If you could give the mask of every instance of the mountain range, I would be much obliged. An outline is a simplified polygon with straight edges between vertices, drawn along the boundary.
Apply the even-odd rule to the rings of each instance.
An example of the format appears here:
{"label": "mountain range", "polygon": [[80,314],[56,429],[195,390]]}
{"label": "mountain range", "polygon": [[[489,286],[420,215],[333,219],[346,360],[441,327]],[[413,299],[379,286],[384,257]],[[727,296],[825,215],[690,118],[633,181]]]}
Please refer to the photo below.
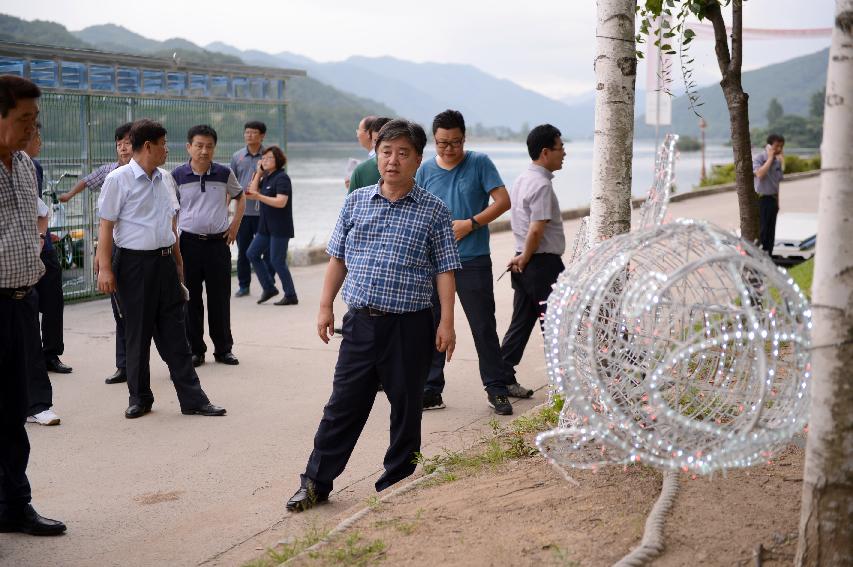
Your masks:
{"label": "mountain range", "polygon": [[[470,127],[480,125],[479,131],[525,131],[529,125],[546,122],[556,125],[568,139],[592,138],[594,117],[594,91],[557,100],[484,72],[471,65],[411,62],[391,57],[373,57],[353,56],[343,61],[322,62],[288,51],[269,53],[257,50],[240,50],[225,43],[215,42],[203,47],[181,38],[156,41],[114,24],[97,25],[71,32],[58,23],[39,21],[31,22],[0,14],[0,39],[168,57],[176,52],[183,60],[210,63],[242,63],[266,66],[306,69],[310,77],[291,79],[288,83],[289,114],[289,138],[294,141],[352,140],[354,125],[365,114],[400,115],[429,126],[434,115],[445,108],[456,108],[463,112]],[[777,97],[788,114],[807,114],[809,97],[825,84],[828,49],[817,53],[743,73],[743,83],[750,96],[750,116],[753,127],[766,124],[765,113],[771,98]],[[728,115],[719,85],[712,85],[697,90],[703,105],[698,109],[708,123],[708,137],[720,139],[728,137]],[[685,96],[673,100],[673,124],[664,130],[696,136],[698,119],[689,107]],[[653,137],[654,130],[643,123],[645,93],[639,89],[636,94],[636,137]]]}

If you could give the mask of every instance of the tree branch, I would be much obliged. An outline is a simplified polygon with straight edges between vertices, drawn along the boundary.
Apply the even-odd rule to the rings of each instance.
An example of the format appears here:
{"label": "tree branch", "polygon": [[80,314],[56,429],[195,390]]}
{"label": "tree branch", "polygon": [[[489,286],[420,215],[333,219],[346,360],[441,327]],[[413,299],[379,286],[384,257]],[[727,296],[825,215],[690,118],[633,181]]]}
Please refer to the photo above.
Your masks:
{"label": "tree branch", "polygon": [[731,62],[725,23],[719,3],[715,0],[710,0],[706,6],[705,16],[713,24],[715,39],[715,50],[722,77],[725,80],[728,75]]}
{"label": "tree branch", "polygon": [[743,39],[742,35],[743,17],[743,0],[732,0],[732,12],[733,20],[731,42],[731,61],[729,68],[732,73],[737,74],[738,81],[740,81],[740,73],[742,61]]}

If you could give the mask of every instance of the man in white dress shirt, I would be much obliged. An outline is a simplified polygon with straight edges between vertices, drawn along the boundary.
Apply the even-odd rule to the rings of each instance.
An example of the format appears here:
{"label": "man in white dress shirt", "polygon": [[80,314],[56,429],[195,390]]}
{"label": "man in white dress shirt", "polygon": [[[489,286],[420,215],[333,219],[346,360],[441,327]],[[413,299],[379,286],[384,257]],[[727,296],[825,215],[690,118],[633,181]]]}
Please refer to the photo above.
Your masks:
{"label": "man in white dress shirt", "polygon": [[[186,338],[182,259],[177,241],[176,214],[179,208],[174,181],[169,173],[158,167],[165,163],[168,153],[165,128],[157,122],[144,119],[135,122],[130,133],[133,155],[131,162],[113,171],[104,182],[99,203],[100,217],[99,242],[96,267],[98,271],[98,290],[115,295],[125,323],[129,404],[124,416],[130,419],[140,417],[151,411],[154,399],[150,386],[150,345],[153,338],[161,356],[168,366],[178,397],[182,413],[189,415],[225,415],[225,409],[211,404],[201,387],[192,363],[192,355]],[[111,264],[113,241],[118,248],[115,260]]]}

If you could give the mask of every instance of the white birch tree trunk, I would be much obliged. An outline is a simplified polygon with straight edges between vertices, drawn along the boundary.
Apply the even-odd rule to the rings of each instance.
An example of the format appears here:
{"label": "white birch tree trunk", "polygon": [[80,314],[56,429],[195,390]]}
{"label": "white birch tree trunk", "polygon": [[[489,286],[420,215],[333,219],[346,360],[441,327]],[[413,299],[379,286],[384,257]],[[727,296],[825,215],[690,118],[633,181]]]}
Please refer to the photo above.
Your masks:
{"label": "white birch tree trunk", "polygon": [[812,373],[810,412],[798,548],[795,564],[809,566],[830,566],[853,565],[853,0],[837,0],[835,26],[833,31],[827,78],[823,141],[821,146],[822,168],[818,218],[819,233],[817,243],[813,290]]}
{"label": "white birch tree trunk", "polygon": [[637,61],[635,50],[635,22],[636,0],[597,0],[596,54],[594,65],[596,78],[595,121],[592,191],[589,239],[593,243],[630,230],[635,85]]}

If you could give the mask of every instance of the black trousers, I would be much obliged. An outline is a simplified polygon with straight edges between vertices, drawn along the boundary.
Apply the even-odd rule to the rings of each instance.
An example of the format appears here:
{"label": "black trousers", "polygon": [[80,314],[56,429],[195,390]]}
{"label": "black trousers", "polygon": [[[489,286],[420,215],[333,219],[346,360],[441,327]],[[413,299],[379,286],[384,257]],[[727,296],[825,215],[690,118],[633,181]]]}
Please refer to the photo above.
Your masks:
{"label": "black trousers", "polygon": [[233,342],[230,326],[231,254],[225,239],[199,240],[182,232],[180,242],[180,246],[184,264],[184,280],[190,294],[187,310],[186,330],[192,353],[198,355],[204,354],[207,349],[204,339],[204,313],[203,286],[206,291],[208,316],[209,334],[214,346],[214,354],[231,353]]}
{"label": "black trousers", "polygon": [[546,311],[546,302],[559,275],[565,269],[560,255],[543,253],[533,255],[522,273],[511,272],[511,283],[514,290],[512,319],[501,345],[501,356],[515,376],[515,368],[520,362],[532,331],[538,319],[540,323],[540,329],[544,332],[542,319]]}
{"label": "black trousers", "polygon": [[34,288],[37,293],[39,310],[42,315],[41,322],[41,343],[44,356],[49,357],[62,355],[64,351],[63,330],[63,324],[64,302],[62,288],[62,273],[58,257],[55,249],[42,250],[41,259],[46,269],[45,273]]}
{"label": "black trousers", "polygon": [[[507,395],[507,385],[512,382],[511,369],[506,367],[500,353],[500,345],[496,329],[494,291],[491,257],[486,255],[462,262],[462,270],[455,270],[456,291],[471,329],[479,361],[480,376],[485,389],[489,394]],[[433,347],[432,365],[425,387],[426,391],[441,394],[445,386],[444,367],[446,358],[444,353],[440,353]],[[437,290],[433,296],[433,313],[436,330],[440,320],[440,306]]]}
{"label": "black trousers", "polygon": [[334,479],[343,472],[371,411],[377,392],[377,384],[381,383],[391,405],[390,426],[390,443],[384,459],[385,473],[375,482],[376,490],[380,491],[411,475],[415,469],[415,454],[420,451],[423,388],[429,368],[434,341],[432,314],[428,308],[417,312],[376,317],[350,311],[343,318],[341,344],[333,382],[333,389],[314,439],[314,448],[301,481],[312,480],[320,493],[331,493]]}
{"label": "black trousers", "polygon": [[775,235],[777,215],[779,210],[777,197],[772,196],[761,195],[758,200],[760,225],[759,238],[761,248],[766,252],[771,255],[775,242]]}
{"label": "black trousers", "polygon": [[120,249],[114,259],[114,270],[117,280],[117,293],[125,327],[129,404],[152,404],[154,399],[150,386],[150,345],[153,337],[162,360],[166,362],[177,394],[181,409],[193,409],[209,403],[192,364],[192,357],[186,337],[184,303],[174,258],[170,255],[163,256],[139,255]]}
{"label": "black trousers", "polygon": [[17,300],[0,296],[0,514],[16,511],[30,502],[31,493],[26,471],[30,449],[25,424],[29,406],[28,397],[28,383],[36,361],[42,361],[39,335],[38,300],[31,292],[26,298]]}

